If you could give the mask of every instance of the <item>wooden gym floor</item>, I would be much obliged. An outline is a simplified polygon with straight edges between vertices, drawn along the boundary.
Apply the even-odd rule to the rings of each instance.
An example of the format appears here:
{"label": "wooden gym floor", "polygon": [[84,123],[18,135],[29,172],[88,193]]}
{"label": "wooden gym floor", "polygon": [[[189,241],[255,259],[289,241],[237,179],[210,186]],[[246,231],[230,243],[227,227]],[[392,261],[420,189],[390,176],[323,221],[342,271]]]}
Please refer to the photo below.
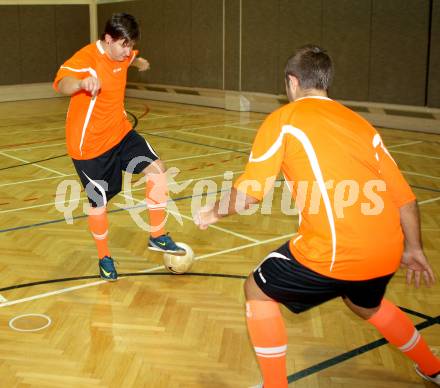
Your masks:
{"label": "wooden gym floor", "polygon": [[[220,190],[224,172],[232,171],[236,177],[243,170],[256,129],[265,115],[133,99],[127,99],[127,112],[138,118],[137,130],[151,142],[168,166],[180,169],[170,192],[182,217],[182,225],[171,213],[167,226],[173,237],[192,246],[198,258],[191,271],[204,276],[170,275],[164,271],[161,255],[146,250],[146,232],[137,226],[131,215],[136,209],[139,218],[145,218],[145,212],[139,204],[144,195],[142,185],[121,193],[110,203],[110,248],[122,276],[115,284],[98,280],[96,252],[83,211],[84,192],[79,203],[56,194],[58,185],[65,180],[78,181],[64,145],[64,122],[68,99],[49,99],[0,104],[0,345],[0,387],[11,387],[248,387],[261,381],[245,326],[242,285],[245,277],[269,251],[279,246],[296,231],[297,218],[283,215],[278,205],[270,216],[230,217],[204,232],[198,231],[191,220],[191,204],[203,198],[192,197],[194,185],[206,178],[212,181],[208,189],[210,200]],[[412,363],[383,341],[373,327],[352,315],[338,299],[298,316],[283,310],[289,336],[288,371],[292,387],[388,387],[429,387],[414,372]],[[419,198],[425,248],[438,278],[440,274],[440,161],[438,135],[380,129],[383,138]],[[433,349],[440,351],[439,311],[440,287],[415,289],[404,286],[404,273],[399,272],[391,282],[386,296],[408,311]],[[72,223],[68,225],[58,208],[74,207]]]}

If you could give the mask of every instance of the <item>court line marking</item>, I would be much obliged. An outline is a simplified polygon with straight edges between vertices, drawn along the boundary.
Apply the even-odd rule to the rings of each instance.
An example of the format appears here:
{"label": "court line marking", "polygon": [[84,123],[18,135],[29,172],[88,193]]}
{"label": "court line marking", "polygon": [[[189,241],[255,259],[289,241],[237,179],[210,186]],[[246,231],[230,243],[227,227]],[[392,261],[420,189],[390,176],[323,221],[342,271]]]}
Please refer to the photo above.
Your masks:
{"label": "court line marking", "polygon": [[[229,151],[224,151],[206,154],[202,154],[193,156],[177,158],[172,159],[164,160],[165,163],[176,161],[192,159],[205,157],[208,156],[212,156],[224,154],[229,153],[236,152],[236,150],[233,150]],[[240,149],[237,151],[245,151],[250,150],[250,147],[246,147],[246,148]]]}
{"label": "court line marking", "polygon": [[400,170],[402,173],[410,175],[419,176],[428,178],[433,179],[440,179],[440,177],[436,176],[435,176],[424,174],[413,172],[402,170]]}
{"label": "court line marking", "polygon": [[[43,148],[57,147],[58,146],[67,144],[64,142],[62,143],[49,144],[38,146],[30,147],[12,148],[8,148],[7,152],[16,151],[25,151]],[[415,141],[407,143],[391,145],[386,148],[394,148],[407,146],[415,144],[423,143],[423,141],[419,140],[420,141]],[[221,125],[225,127],[229,127],[233,128],[242,129],[254,132],[256,132],[258,129],[242,127],[235,125],[219,124],[219,126]],[[195,128],[185,129],[185,128],[180,131],[185,132],[188,130],[192,130],[203,129],[202,127],[200,128]],[[235,140],[234,142],[240,142],[236,140]],[[243,143],[246,144],[251,144],[249,143]],[[229,139],[229,141],[233,141],[231,140]],[[142,120],[144,119],[139,119]]]}
{"label": "court line marking", "polygon": [[[106,281],[102,280],[100,281],[94,282],[62,289],[32,296],[16,300],[9,301],[5,303],[0,303],[0,307],[5,307],[26,302],[29,301],[60,294],[101,284],[106,283]],[[216,256],[222,254],[229,253],[252,247],[283,239],[288,237],[292,237],[295,233],[276,237],[271,239],[264,240],[254,243],[247,244],[240,246],[212,253],[199,256],[194,259],[196,260],[201,260],[210,257]],[[164,265],[156,267],[141,271],[138,272],[142,273],[146,273],[155,271],[159,269],[164,269]],[[422,201],[418,204],[423,204],[432,202],[440,199],[440,197],[438,197],[428,200]]]}
{"label": "court line marking", "polygon": [[250,142],[245,142],[237,140],[224,138],[215,136],[201,134],[190,132],[186,132],[185,130],[185,134],[199,137],[206,138],[223,141],[224,142],[228,142],[240,144],[251,145],[253,144]]}
{"label": "court line marking", "polygon": [[195,113],[181,114],[169,116],[156,117],[152,118],[147,117],[143,117],[140,119],[137,120],[141,121],[149,121],[164,118],[177,118],[181,117],[198,116],[209,115],[210,113],[205,112],[201,112],[199,113]]}
{"label": "court line marking", "polygon": [[439,197],[435,197],[430,199],[418,202],[419,205],[435,202],[439,200],[440,200],[440,195]]}
{"label": "court line marking", "polygon": [[24,159],[13,156],[7,154],[3,151],[0,151],[0,155],[1,155],[20,161],[24,163],[28,163],[28,165],[31,165],[57,174],[61,176],[66,176],[66,174],[60,172],[40,165],[36,163],[32,163]]}
{"label": "court line marking", "polygon": [[[51,325],[52,321],[50,317],[48,315],[31,313],[32,314],[24,314],[17,316],[13,318],[9,321],[9,327],[14,330],[16,331],[23,332],[34,332],[42,330],[46,328]],[[47,323],[40,327],[33,329],[21,329],[14,326],[14,322],[17,320],[21,318],[25,318],[26,317],[36,317],[45,318],[47,321]]]}
{"label": "court line marking", "polygon": [[[82,289],[106,283],[109,283],[105,280],[101,280],[90,283],[64,288],[57,290],[44,293],[38,294],[28,297],[9,301],[4,303],[0,303],[0,308],[10,306],[48,297]],[[202,260],[202,259],[227,253],[233,252],[248,248],[257,246],[276,241],[290,237],[295,234],[286,234],[288,235],[279,236],[275,238],[264,240],[258,242],[247,244],[233,248],[228,249],[196,257],[195,260]],[[140,273],[146,273],[153,272],[158,270],[165,269],[165,265],[154,267],[149,269],[138,271]],[[125,278],[126,277],[120,277],[118,281]]]}
{"label": "court line marking", "polygon": [[[225,125],[223,124],[225,123],[221,123],[219,124],[214,124],[206,125],[199,127],[195,127],[174,129],[170,130],[158,131],[151,132],[151,134],[161,134],[180,131],[184,131],[200,129],[216,128],[217,127]],[[146,128],[142,130],[145,132],[151,131],[151,129]]]}
{"label": "court line marking", "polygon": [[[16,151],[23,151],[37,149],[54,147],[67,144],[64,142],[60,143],[36,146],[24,147],[7,149],[7,152]],[[182,129],[182,131],[191,130],[194,128],[192,128],[190,129]],[[229,126],[235,128],[239,128],[241,127],[233,126]],[[193,129],[195,130],[200,128],[195,128]],[[145,119],[140,119],[140,121],[143,120]],[[225,125],[223,124],[218,124],[221,125]],[[256,129],[252,130],[255,131],[256,131]],[[159,117],[157,118],[161,118],[163,117]],[[243,128],[241,129],[245,129],[247,128]],[[149,129],[144,129],[147,130]]]}
{"label": "court line marking", "polygon": [[433,156],[421,154],[416,153],[412,153],[403,151],[393,151],[393,153],[402,154],[417,157],[426,158],[431,159],[440,160],[440,157]]}
{"label": "court line marking", "polygon": [[[55,179],[59,179],[63,178],[63,176],[55,176],[50,177],[42,178],[27,180],[21,181],[8,183],[2,184],[0,184],[0,187],[17,185],[25,183],[29,183],[39,181]],[[73,174],[66,174],[64,177],[77,176],[79,176],[75,173],[71,173]]]}
{"label": "court line marking", "polygon": [[[59,202],[61,201],[43,204],[35,205],[24,207],[4,210],[0,211],[0,213],[6,213],[24,210],[41,207],[48,206],[54,204],[70,203],[75,200],[67,200],[69,201]],[[418,203],[420,204],[434,202],[438,200],[438,198],[435,198],[424,201]],[[0,186],[5,186],[18,184],[22,182],[18,182],[16,183],[9,183],[0,185]],[[46,178],[40,178],[40,180],[52,179],[56,179],[60,177],[50,177]],[[216,175],[218,176],[213,176],[201,178],[202,179],[208,179],[221,176],[222,175]],[[208,156],[208,154],[203,155],[198,155],[194,157],[197,157]],[[65,177],[70,176],[74,176],[77,174],[73,174],[67,175],[65,173]],[[423,175],[418,173],[413,173],[407,172],[408,174],[412,174]],[[224,151],[225,153],[234,152],[237,150],[232,151]],[[131,191],[137,191],[142,189],[135,189]],[[83,198],[79,200],[82,201],[87,198]],[[189,157],[185,157],[189,159],[193,157],[193,156]],[[427,178],[432,176],[426,175]],[[431,177],[433,178],[440,179],[437,177]],[[21,181],[24,182],[30,182],[28,181]],[[30,181],[35,181],[34,179]],[[181,183],[185,181],[180,181]],[[126,191],[122,191],[123,193]],[[404,172],[406,171],[401,171]]]}
{"label": "court line marking", "polygon": [[[234,232],[228,229],[220,227],[216,225],[209,225],[209,228],[215,229],[225,233],[227,233],[240,238],[250,241],[254,242],[258,242],[261,241],[242,234]],[[130,199],[136,202],[145,206],[146,209],[146,201],[144,200],[139,200],[131,196],[124,194],[120,193],[119,195],[123,196],[125,198]],[[192,221],[193,219],[192,217],[179,213],[169,210],[167,210],[167,212],[176,215],[178,215],[183,218]]]}
{"label": "court line marking", "polygon": [[47,131],[56,130],[65,129],[65,126],[59,126],[61,127],[46,128],[28,129],[21,129],[9,132],[6,134],[8,135],[16,133],[21,133],[26,132],[24,133],[32,132],[36,132]]}
{"label": "court line marking", "polygon": [[406,146],[422,143],[424,142],[422,141],[413,141],[409,142],[400,144],[387,146],[388,150],[390,148],[394,148]]}
{"label": "court line marking", "polygon": [[[240,120],[239,122],[225,123],[213,124],[206,126],[197,127],[183,128],[171,130],[153,132],[150,134],[159,134],[179,131],[186,131],[202,129],[213,128],[222,126],[226,127],[230,125],[241,124],[243,123]],[[248,120],[246,124],[252,123],[255,122],[261,122],[264,120],[260,119],[258,120]],[[150,131],[148,130],[150,129],[146,128],[142,130],[145,131]]]}
{"label": "court line marking", "polygon": [[[1,209],[0,214],[5,213],[9,213],[36,208],[49,206],[52,205],[69,203],[78,201],[78,204],[88,199],[85,197],[81,197],[78,199],[73,199],[61,201],[55,201],[48,203],[29,206],[25,207],[2,210]],[[185,183],[189,181],[200,181],[200,180],[216,178],[225,176],[224,174],[215,175],[211,176],[195,178],[190,178],[180,181],[175,182],[175,184],[180,184]],[[143,187],[135,189],[121,191],[121,193],[143,191],[146,189]],[[234,175],[243,172],[243,170],[239,170],[241,171],[232,172]],[[174,185],[170,185],[171,188]]]}
{"label": "court line marking", "polygon": [[[194,155],[185,157],[170,159],[162,160],[166,163],[175,161],[186,160],[205,157],[223,154],[235,152],[238,150],[232,150],[230,151],[224,151],[213,153]],[[29,180],[25,180],[21,181],[2,184],[0,184],[0,187],[17,185],[25,183],[29,183],[38,181],[56,179],[61,179],[60,175],[55,177],[51,177],[41,178]],[[76,176],[77,176],[76,172],[71,174],[65,174],[65,177]],[[247,148],[240,149],[237,151],[246,151],[250,149],[249,147],[245,147]]]}
{"label": "court line marking", "polygon": [[251,128],[243,127],[235,125],[225,125],[225,126],[239,129],[252,131],[254,132],[258,131],[258,128]]}
{"label": "court line marking", "polygon": [[7,149],[7,152],[16,151],[31,150],[33,149],[46,148],[58,146],[67,144],[64,142],[61,143],[58,143],[46,145],[36,146],[19,148]]}

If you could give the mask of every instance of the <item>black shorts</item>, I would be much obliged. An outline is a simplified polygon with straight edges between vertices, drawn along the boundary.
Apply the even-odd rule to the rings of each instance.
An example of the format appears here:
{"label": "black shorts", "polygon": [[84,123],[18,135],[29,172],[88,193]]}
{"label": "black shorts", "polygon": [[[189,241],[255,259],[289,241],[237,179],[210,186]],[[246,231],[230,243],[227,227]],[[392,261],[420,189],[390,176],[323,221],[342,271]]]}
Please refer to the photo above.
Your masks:
{"label": "black shorts", "polygon": [[94,207],[106,206],[107,202],[121,191],[122,183],[122,171],[138,174],[143,171],[146,167],[159,158],[157,154],[146,140],[134,130],[131,130],[122,140],[119,144],[94,159],[82,160],[72,159],[74,165],[87,194],[90,204]]}
{"label": "black shorts", "polygon": [[278,249],[270,253],[253,273],[256,283],[267,296],[282,304],[295,313],[300,313],[337,297],[345,297],[358,306],[366,308],[378,307],[385,293],[386,287],[394,274],[362,281],[349,281],[330,278],[315,272],[298,262],[291,253],[287,242],[286,243]]}

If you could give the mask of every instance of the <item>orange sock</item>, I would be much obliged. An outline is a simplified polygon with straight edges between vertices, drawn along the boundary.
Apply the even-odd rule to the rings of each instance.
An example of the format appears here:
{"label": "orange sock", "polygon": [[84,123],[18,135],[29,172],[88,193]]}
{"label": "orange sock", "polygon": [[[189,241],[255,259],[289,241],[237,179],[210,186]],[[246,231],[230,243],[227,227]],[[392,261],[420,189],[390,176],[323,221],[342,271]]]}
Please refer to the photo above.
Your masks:
{"label": "orange sock", "polygon": [[388,300],[383,299],[379,309],[368,321],[374,325],[378,330],[390,343],[394,345],[417,364],[422,372],[428,375],[432,375],[440,371],[440,359],[433,354],[409,318],[396,306]]}
{"label": "orange sock", "polygon": [[89,228],[95,241],[97,248],[98,252],[98,256],[101,260],[105,256],[111,256],[108,247],[108,238],[107,240],[108,232],[108,222],[106,210],[104,207],[101,213],[94,213],[97,211],[95,209],[91,210],[88,216],[88,220]]}
{"label": "orange sock", "polygon": [[146,191],[146,196],[147,208],[149,213],[150,233],[152,237],[157,237],[166,233],[164,228],[166,220],[166,208],[168,197],[168,193],[166,175],[162,173],[160,174],[150,174],[147,176]]}
{"label": "orange sock", "polygon": [[287,388],[286,365],[287,336],[284,323],[277,303],[273,301],[263,301],[251,300],[246,303],[246,311],[248,331],[251,339],[264,380],[263,388]]}

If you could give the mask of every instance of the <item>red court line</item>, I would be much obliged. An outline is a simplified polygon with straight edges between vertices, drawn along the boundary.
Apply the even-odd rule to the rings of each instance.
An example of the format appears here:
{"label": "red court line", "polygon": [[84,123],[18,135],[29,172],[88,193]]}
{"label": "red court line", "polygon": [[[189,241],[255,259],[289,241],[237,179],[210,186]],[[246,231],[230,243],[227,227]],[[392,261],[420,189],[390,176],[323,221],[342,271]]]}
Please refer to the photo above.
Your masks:
{"label": "red court line", "polygon": [[137,118],[138,120],[142,118],[147,115],[150,111],[150,109],[148,105],[146,104],[145,103],[144,109],[145,109],[144,113],[143,113],[138,117]]}

